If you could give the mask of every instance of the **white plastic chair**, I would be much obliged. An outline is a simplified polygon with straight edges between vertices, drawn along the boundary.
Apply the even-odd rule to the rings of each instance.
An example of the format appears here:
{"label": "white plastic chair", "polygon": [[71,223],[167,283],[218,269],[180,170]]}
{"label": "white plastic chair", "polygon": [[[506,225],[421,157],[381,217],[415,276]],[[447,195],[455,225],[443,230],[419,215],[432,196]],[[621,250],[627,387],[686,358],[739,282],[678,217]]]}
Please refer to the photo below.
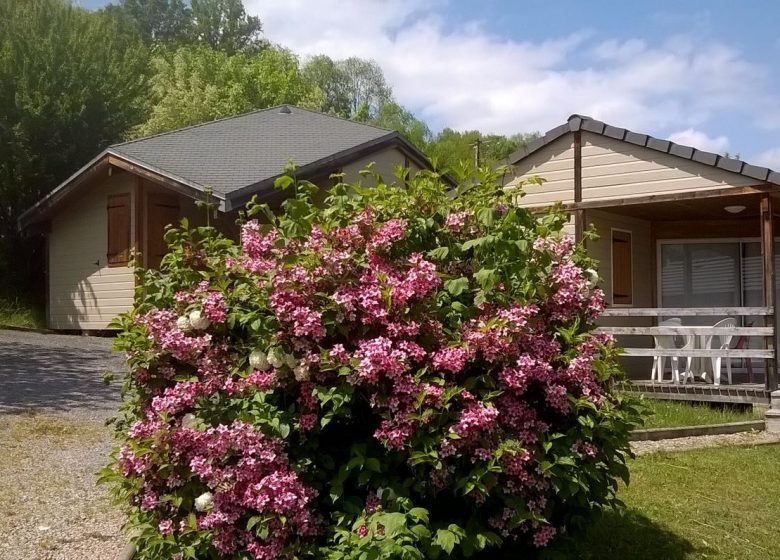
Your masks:
{"label": "white plastic chair", "polygon": [[[654,361],[651,373],[651,381],[663,381],[665,363],[667,357],[671,358],[672,372],[672,379],[675,384],[679,384],[680,380],[679,363],[679,358],[675,356],[670,356],[658,355],[654,357]],[[660,350],[667,349],[678,349],[675,335],[654,335],[655,344],[655,348]],[[683,371],[683,382],[687,382],[689,378],[693,379],[693,374],[691,370],[691,365],[692,361],[691,357],[685,357],[685,367]],[[680,349],[686,350],[694,348],[695,344],[695,336],[689,335],[683,335],[684,340],[684,344]],[[681,321],[678,317],[659,322],[659,326],[681,326]]]}
{"label": "white plastic chair", "polygon": [[[702,348],[709,349],[712,345],[714,339],[718,349],[725,349],[729,348],[733,335],[707,335],[703,337]],[[713,381],[716,386],[720,385],[721,371],[721,356],[711,358],[713,369]],[[734,318],[726,318],[716,323],[712,328],[733,328],[737,327],[737,320]],[[731,386],[732,383],[731,358],[726,358],[726,365],[728,381]]]}

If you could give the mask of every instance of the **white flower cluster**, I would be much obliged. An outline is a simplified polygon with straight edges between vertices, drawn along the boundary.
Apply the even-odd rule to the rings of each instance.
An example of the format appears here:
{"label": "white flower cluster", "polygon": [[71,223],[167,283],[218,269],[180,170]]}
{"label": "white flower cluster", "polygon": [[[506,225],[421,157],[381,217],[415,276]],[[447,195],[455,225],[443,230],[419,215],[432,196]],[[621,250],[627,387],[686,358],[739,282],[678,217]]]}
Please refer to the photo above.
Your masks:
{"label": "white flower cluster", "polygon": [[256,370],[265,371],[272,367],[278,369],[286,366],[292,371],[295,379],[300,382],[307,381],[311,378],[308,364],[304,362],[299,362],[294,355],[286,353],[279,347],[274,347],[267,354],[261,350],[253,350],[249,356],[249,364],[251,368]]}
{"label": "white flower cluster", "polygon": [[188,314],[190,315],[183,315],[178,318],[176,324],[177,328],[183,332],[187,332],[193,330],[206,330],[210,325],[210,320],[204,315],[200,309],[195,309]]}

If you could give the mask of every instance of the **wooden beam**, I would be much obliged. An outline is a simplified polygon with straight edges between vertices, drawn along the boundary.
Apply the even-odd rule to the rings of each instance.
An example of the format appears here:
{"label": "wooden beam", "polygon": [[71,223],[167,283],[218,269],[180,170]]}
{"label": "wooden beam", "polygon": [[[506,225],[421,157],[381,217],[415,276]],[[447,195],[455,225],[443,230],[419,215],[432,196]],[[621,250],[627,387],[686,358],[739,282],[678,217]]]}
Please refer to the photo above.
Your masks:
{"label": "wooden beam", "polygon": [[721,237],[760,237],[759,225],[754,215],[745,219],[741,218],[733,219],[714,219],[678,221],[659,221],[653,222],[655,239],[687,239]]}
{"label": "wooden beam", "polygon": [[[771,192],[780,192],[776,185],[757,185],[753,186],[730,187],[707,190],[697,190],[680,193],[663,194],[611,199],[589,200],[564,204],[563,209],[570,211],[581,209],[608,209],[622,206],[666,202],[688,201],[712,198],[756,194],[767,194]],[[528,210],[546,210],[551,205],[528,206]]]}
{"label": "wooden beam", "polygon": [[595,329],[593,332],[623,336],[638,336],[642,335],[651,336],[663,335],[672,336],[682,336],[689,335],[706,336],[710,335],[717,336],[768,336],[773,334],[773,327],[721,327],[717,328],[702,326],[687,326],[673,327],[667,326],[629,327],[619,326],[615,327],[603,326]]}
{"label": "wooden beam", "polygon": [[[777,315],[775,311],[776,302],[775,297],[774,252],[773,217],[773,202],[769,193],[761,197],[760,209],[761,247],[763,270],[763,283],[764,305],[773,309],[773,314],[766,320],[776,330],[778,326]],[[771,358],[767,360],[766,373],[766,389],[773,392],[777,387],[777,351],[774,334],[765,338],[766,350],[772,354]]]}
{"label": "wooden beam", "polygon": [[696,348],[692,349],[670,348],[621,348],[621,355],[626,356],[635,356],[648,357],[659,356],[682,357],[698,357],[711,358],[715,357],[734,358],[759,358],[766,359],[768,362],[774,358],[774,349],[770,350],[757,348],[753,349],[735,349],[731,348],[721,349],[700,349]]}
{"label": "wooden beam", "polygon": [[774,311],[771,307],[723,307],[701,308],[634,308],[624,307],[617,308],[614,307],[603,310],[601,317],[656,317],[661,316],[666,317],[681,316],[727,316],[731,315],[744,316],[768,316],[772,315]]}
{"label": "wooden beam", "polygon": [[[125,170],[157,184],[161,185],[169,189],[194,199],[199,200],[203,192],[174,180],[135,164],[129,162],[114,155],[109,155],[107,159],[109,164]],[[224,201],[224,197],[218,193],[213,193],[214,198],[221,203]]]}
{"label": "wooden beam", "polygon": [[146,212],[145,201],[145,188],[143,183],[144,181],[141,177],[136,175],[136,213],[135,220],[136,234],[135,238],[136,252],[140,254],[141,258],[141,262],[139,263],[143,268],[145,265],[144,236],[144,213]]}
{"label": "wooden beam", "polygon": [[[582,199],[582,135],[580,130],[573,132],[574,169],[573,188],[573,195],[575,204],[581,203]],[[584,211],[580,209],[575,209],[573,213],[575,230],[575,241],[579,243],[583,242],[585,223]]]}

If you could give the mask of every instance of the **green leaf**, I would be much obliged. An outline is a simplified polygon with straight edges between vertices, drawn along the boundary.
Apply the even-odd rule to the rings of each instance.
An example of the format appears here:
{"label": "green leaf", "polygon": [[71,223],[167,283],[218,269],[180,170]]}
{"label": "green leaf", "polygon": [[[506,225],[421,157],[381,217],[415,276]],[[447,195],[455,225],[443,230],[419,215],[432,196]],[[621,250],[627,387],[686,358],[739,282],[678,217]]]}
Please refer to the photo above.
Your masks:
{"label": "green leaf", "polygon": [[453,532],[447,529],[438,529],[433,542],[448,554],[451,554],[455,545],[461,540]]}
{"label": "green leaf", "polygon": [[495,210],[491,207],[484,207],[477,212],[476,216],[478,221],[483,225],[487,227],[492,226],[495,222]]}
{"label": "green leaf", "polygon": [[385,528],[385,534],[391,537],[397,535],[406,525],[406,515],[399,512],[393,512],[375,516],[375,517]]}
{"label": "green leaf", "polygon": [[449,247],[443,246],[445,247],[438,247],[429,251],[427,254],[431,259],[436,260],[442,260],[446,259],[449,254]]}
{"label": "green leaf", "polygon": [[429,520],[428,514],[428,510],[420,507],[416,507],[409,510],[408,515],[414,519],[419,520],[427,524]]}
{"label": "green leaf", "polygon": [[474,278],[479,284],[482,289],[486,291],[492,290],[496,283],[497,277],[496,270],[492,269],[482,268],[474,274]]}
{"label": "green leaf", "polygon": [[457,296],[463,293],[469,286],[469,282],[468,278],[464,277],[460,277],[455,279],[446,281],[444,284],[445,289],[453,296]]}
{"label": "green leaf", "polygon": [[282,175],[284,176],[279,177],[274,181],[274,185],[276,189],[284,190],[288,188],[293,184],[294,184],[294,180],[291,176],[287,175]]}
{"label": "green leaf", "polygon": [[465,242],[461,245],[461,251],[467,251],[473,248],[479,247],[487,241],[489,237],[481,237],[479,238],[472,239]]}

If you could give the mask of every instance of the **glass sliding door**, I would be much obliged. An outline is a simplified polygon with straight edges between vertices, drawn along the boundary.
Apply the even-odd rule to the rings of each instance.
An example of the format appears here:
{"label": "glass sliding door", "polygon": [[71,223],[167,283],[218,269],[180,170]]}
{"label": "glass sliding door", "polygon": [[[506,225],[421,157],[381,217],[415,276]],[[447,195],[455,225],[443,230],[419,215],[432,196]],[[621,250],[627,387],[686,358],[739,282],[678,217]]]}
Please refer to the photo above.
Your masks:
{"label": "glass sliding door", "polygon": [[[741,281],[740,246],[738,242],[720,242],[716,243],[662,243],[660,252],[661,272],[660,299],[661,307],[717,307],[740,306],[742,297],[740,285]],[[696,325],[706,325],[718,320],[718,317],[688,317],[685,324]]]}
{"label": "glass sliding door", "polygon": [[[659,247],[659,307],[692,307],[763,307],[763,265],[760,244],[756,239],[729,240],[662,242]],[[764,376],[764,360],[734,359],[732,365],[742,382],[762,383]],[[765,348],[764,338],[759,337],[744,337],[734,336],[730,346],[742,348]],[[683,325],[712,325],[726,316],[683,317]],[[764,326],[766,318],[762,316],[740,317],[742,326]],[[780,301],[780,291],[776,288],[780,280],[780,256],[776,242],[775,256],[776,302]],[[776,344],[780,344],[780,337],[776,337]]]}

